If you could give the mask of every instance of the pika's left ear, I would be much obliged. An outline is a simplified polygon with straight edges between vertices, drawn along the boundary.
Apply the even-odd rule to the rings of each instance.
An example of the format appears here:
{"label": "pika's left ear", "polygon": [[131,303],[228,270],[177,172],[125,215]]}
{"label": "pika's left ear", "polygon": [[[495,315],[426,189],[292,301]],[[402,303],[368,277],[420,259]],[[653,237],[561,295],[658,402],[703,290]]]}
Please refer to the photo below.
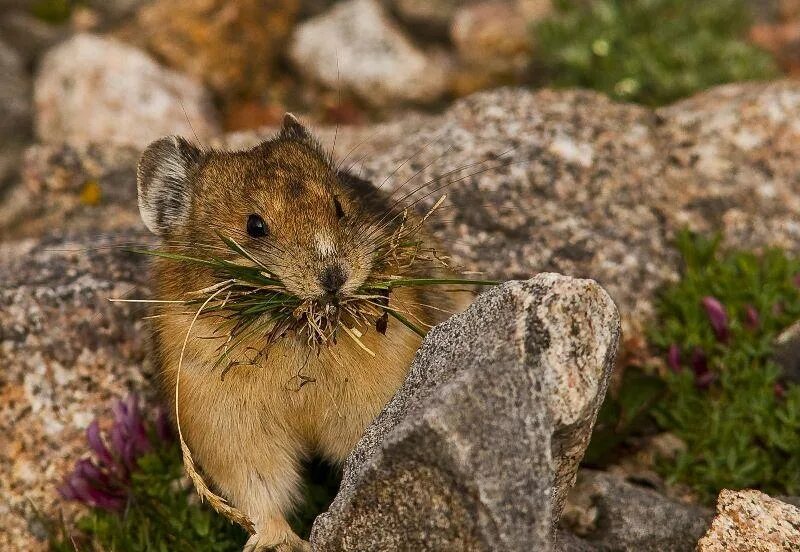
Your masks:
{"label": "pika's left ear", "polygon": [[311,135],[307,128],[301,124],[299,120],[293,115],[287,112],[284,116],[279,137],[283,138],[301,140],[310,140]]}
{"label": "pika's left ear", "polygon": [[180,136],[170,136],[155,141],[146,148],[139,161],[137,172],[138,201],[141,217],[147,228],[157,235],[166,236],[174,229],[184,224],[188,217],[191,206],[195,172],[202,162],[204,153]]}

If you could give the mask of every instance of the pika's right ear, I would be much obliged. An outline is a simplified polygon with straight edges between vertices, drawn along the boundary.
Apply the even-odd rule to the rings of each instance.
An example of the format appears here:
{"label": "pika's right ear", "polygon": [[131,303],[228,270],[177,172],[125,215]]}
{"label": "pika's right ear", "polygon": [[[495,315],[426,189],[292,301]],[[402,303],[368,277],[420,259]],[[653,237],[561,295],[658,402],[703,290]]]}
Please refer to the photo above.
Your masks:
{"label": "pika's right ear", "polygon": [[137,170],[138,203],[141,217],[148,229],[156,235],[163,236],[172,229],[184,223],[188,217],[191,201],[192,176],[202,160],[203,154],[200,150],[181,137],[169,136],[155,141],[146,148],[140,159]]}

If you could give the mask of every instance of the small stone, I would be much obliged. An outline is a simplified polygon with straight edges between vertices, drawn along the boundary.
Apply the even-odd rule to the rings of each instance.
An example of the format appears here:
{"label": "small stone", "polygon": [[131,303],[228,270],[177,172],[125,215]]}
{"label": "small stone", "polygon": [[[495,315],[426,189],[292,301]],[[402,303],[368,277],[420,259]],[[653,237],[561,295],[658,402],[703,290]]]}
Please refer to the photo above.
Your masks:
{"label": "small stone", "polygon": [[618,476],[589,470],[580,470],[577,481],[568,496],[561,523],[562,527],[601,550],[613,550],[621,552],[639,552],[645,550],[664,552],[683,552],[691,549],[708,526],[713,513],[708,509],[668,498],[650,489],[635,485]]}
{"label": "small stone", "polygon": [[429,56],[412,44],[390,19],[375,0],[348,0],[334,6],[331,10],[300,25],[295,33],[289,50],[291,59],[298,69],[312,79],[332,89],[348,89],[373,105],[384,106],[395,101],[404,101],[424,103],[437,99],[444,91],[446,84],[444,64],[435,56]]}
{"label": "small stone", "polygon": [[263,93],[270,83],[277,63],[284,50],[299,9],[299,0],[183,0],[179,3],[172,0],[159,0],[146,4],[138,11],[135,22],[121,33],[135,44],[142,45],[158,59],[204,82],[217,94],[224,97],[256,97]]}
{"label": "small stone", "polygon": [[171,134],[191,136],[196,132],[201,139],[217,133],[218,127],[209,98],[201,84],[187,77],[163,68],[139,50],[111,39],[85,34],[79,34],[48,52],[43,59],[35,83],[36,126],[39,137],[46,142],[67,141],[75,144],[112,143],[142,147],[157,138]]}
{"label": "small stone", "polygon": [[707,533],[697,544],[697,552],[788,552],[800,550],[800,509],[755,490],[732,491],[727,489],[720,492],[717,504],[717,515]]}
{"label": "small stone", "polygon": [[456,14],[451,25],[451,37],[462,61],[473,65],[492,66],[494,71],[499,71],[522,68],[529,63],[532,44],[530,22],[524,18],[515,3],[502,0],[491,0],[464,6]]}
{"label": "small stone", "polygon": [[407,25],[410,31],[424,37],[442,40],[447,39],[450,25],[454,16],[462,6],[474,0],[388,0],[387,3],[400,20]]}

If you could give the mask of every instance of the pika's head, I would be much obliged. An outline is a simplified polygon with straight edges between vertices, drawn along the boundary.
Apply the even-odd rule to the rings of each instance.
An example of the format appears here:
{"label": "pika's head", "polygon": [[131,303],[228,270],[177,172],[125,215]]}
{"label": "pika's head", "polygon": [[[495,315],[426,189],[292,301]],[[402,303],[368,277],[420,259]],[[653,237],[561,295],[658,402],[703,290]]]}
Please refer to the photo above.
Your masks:
{"label": "pika's head", "polygon": [[[370,184],[339,170],[297,119],[287,113],[278,136],[248,150],[236,152],[201,150],[180,137],[167,137],[152,143],[144,152],[139,163],[137,179],[139,208],[144,224],[170,248],[224,258],[231,256],[219,236],[231,238],[280,279],[288,291],[302,300],[327,300],[352,294],[367,280],[375,266],[375,252],[385,240],[390,216]],[[208,285],[188,272],[180,276],[185,286]]]}

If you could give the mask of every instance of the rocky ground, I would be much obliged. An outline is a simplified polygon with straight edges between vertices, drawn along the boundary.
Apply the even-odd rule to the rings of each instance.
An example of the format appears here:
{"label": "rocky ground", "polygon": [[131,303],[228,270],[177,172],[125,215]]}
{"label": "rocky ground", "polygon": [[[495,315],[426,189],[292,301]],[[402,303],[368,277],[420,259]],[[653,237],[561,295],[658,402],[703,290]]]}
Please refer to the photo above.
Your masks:
{"label": "rocky ground", "polygon": [[[623,477],[583,470],[568,495],[607,381],[621,324],[620,357],[645,357],[642,331],[653,315],[654,293],[679,273],[671,240],[679,229],[720,230],[727,245],[758,250],[773,245],[800,252],[800,165],[800,83],[789,81],[722,86],[660,110],[614,103],[594,92],[504,88],[467,95],[502,82],[519,83],[535,51],[523,26],[546,14],[550,3],[531,0],[476,2],[397,0],[350,0],[331,7],[328,1],[275,0],[266,14],[260,2],[185,1],[88,1],[65,22],[49,25],[30,15],[25,0],[0,1],[0,271],[0,550],[45,550],[43,516],[56,516],[63,507],[54,488],[81,452],[87,423],[128,390],[152,390],[142,309],[108,299],[148,296],[143,259],[124,251],[124,245],[149,243],[136,209],[135,164],[142,146],[158,136],[175,132],[216,147],[247,147],[273,132],[275,127],[226,132],[276,122],[286,106],[303,110],[309,122],[387,118],[389,122],[351,126],[312,125],[336,158],[410,201],[421,213],[446,194],[442,215],[432,221],[434,233],[460,266],[493,278],[521,280],[480,299],[471,312],[434,331],[416,359],[409,382],[372,427],[347,464],[344,488],[330,512],[318,520],[312,540],[325,551],[370,549],[423,530],[444,546],[518,549],[537,541],[543,550],[690,550],[700,539],[700,551],[800,549],[800,511],[789,503],[750,491],[721,493],[717,513],[670,498]],[[514,481],[492,471],[535,449]],[[506,517],[505,496],[515,496],[529,523]],[[408,108],[420,103],[437,107],[462,94],[468,96],[433,114]],[[477,338],[492,332],[505,351],[484,349]],[[761,24],[776,25],[776,14],[789,13],[791,2],[781,2]],[[567,331],[570,316],[588,320],[575,334]],[[490,392],[499,380],[509,392],[499,397]],[[595,280],[599,284],[550,275],[546,271]],[[379,517],[385,532],[376,534],[368,523]],[[487,362],[496,372],[494,382],[485,382]],[[254,102],[252,86],[268,93]]]}
{"label": "rocky ground", "polygon": [[[503,279],[525,279],[544,270],[595,278],[608,292],[621,313],[624,355],[637,354],[641,328],[652,312],[653,292],[676,275],[676,257],[669,240],[685,224],[700,231],[720,227],[728,244],[756,248],[777,244],[794,252],[800,250],[799,203],[795,193],[799,172],[793,160],[800,141],[800,84],[786,82],[726,86],[658,111],[611,103],[597,93],[509,90],[482,93],[460,101],[440,116],[422,116],[367,128],[320,129],[321,138],[342,157],[355,146],[349,157],[364,175],[378,182],[394,172],[386,186],[403,191],[430,181],[441,190],[418,202],[421,210],[447,192],[447,214],[435,223],[435,233],[465,268]],[[136,215],[134,183],[135,146],[63,143],[31,147],[25,154],[21,179],[9,188],[0,207],[5,262],[0,269],[4,308],[0,313],[0,362],[6,367],[2,376],[4,438],[2,476],[6,529],[0,534],[1,546],[34,546],[37,529],[35,510],[52,514],[59,506],[53,487],[80,449],[83,430],[93,414],[125,388],[143,388],[148,374],[144,329],[137,309],[107,303],[108,298],[146,295],[142,261],[116,246],[148,240]],[[585,547],[617,542],[616,549],[635,550],[645,542],[674,542],[662,549],[680,550],[701,536],[709,515],[621,481],[586,493],[593,498],[586,507],[586,496],[570,499],[567,509],[589,520],[561,540]],[[651,495],[660,514],[674,521],[666,533],[643,531],[653,516],[624,513],[627,493]],[[268,131],[219,137],[215,143],[244,146]],[[620,519],[619,525],[591,524],[600,511]],[[722,510],[729,511],[737,497],[727,498]],[[709,534],[704,542],[718,538],[724,527]]]}

